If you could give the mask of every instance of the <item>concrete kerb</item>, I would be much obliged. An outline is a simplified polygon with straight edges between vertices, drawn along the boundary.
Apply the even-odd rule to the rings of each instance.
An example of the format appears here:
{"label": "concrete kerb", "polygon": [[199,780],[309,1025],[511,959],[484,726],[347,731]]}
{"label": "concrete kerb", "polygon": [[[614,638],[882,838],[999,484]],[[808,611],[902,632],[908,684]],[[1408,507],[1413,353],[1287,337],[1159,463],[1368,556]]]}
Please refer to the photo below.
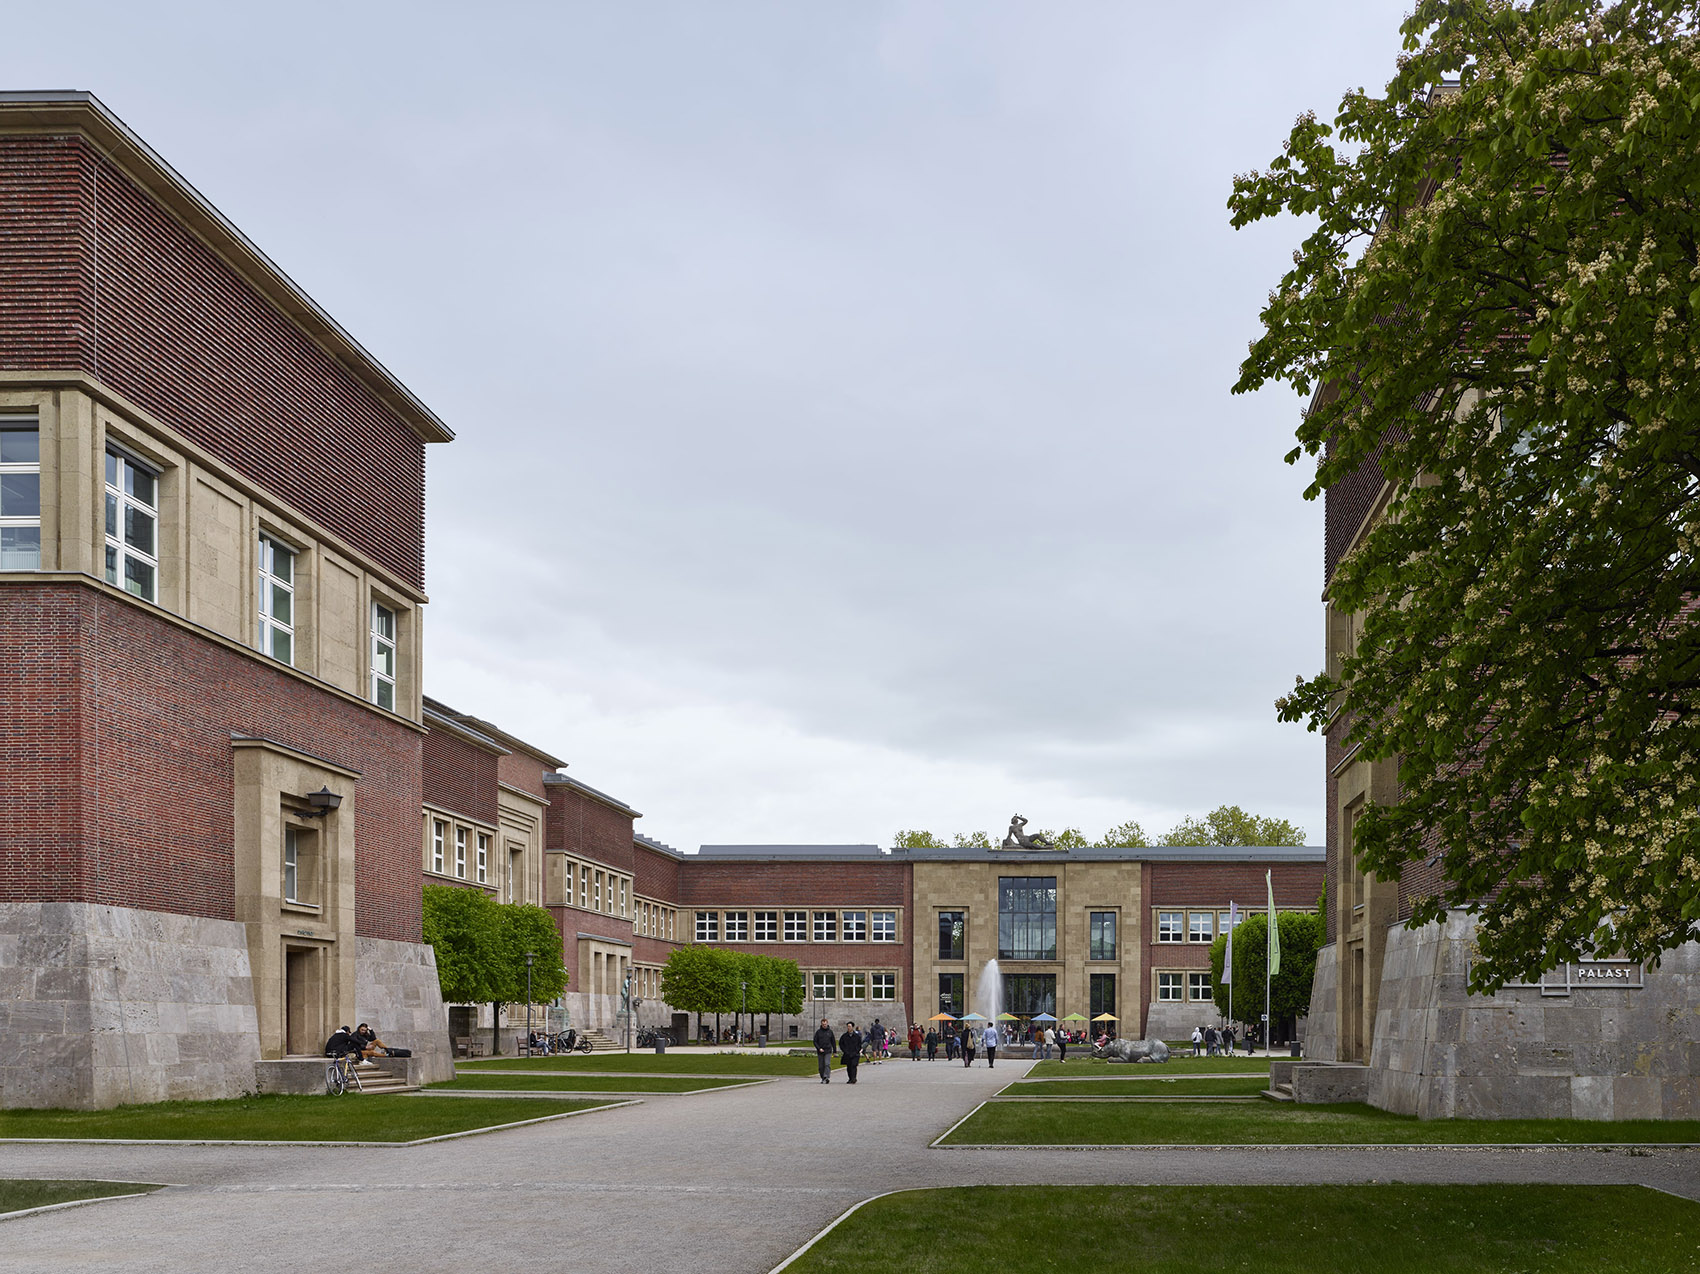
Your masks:
{"label": "concrete kerb", "polygon": [[411,1095],[437,1097],[537,1097],[551,1099],[660,1097],[664,1098],[685,1097],[734,1091],[772,1081],[757,1080],[749,1083],[731,1084],[697,1089],[668,1091],[571,1089],[563,1090],[539,1089],[422,1089]]}
{"label": "concrete kerb", "polygon": [[1414,1151],[1455,1153],[1466,1152],[1493,1153],[1505,1151],[1588,1152],[1607,1153],[1618,1151],[1645,1154],[1658,1150],[1700,1150],[1700,1143],[1670,1142],[1594,1143],[1245,1143],[1238,1144],[1128,1143],[1067,1144],[1063,1143],[964,1143],[942,1145],[942,1137],[927,1148],[951,1151],[1027,1151],[1031,1152],[1080,1151],[1200,1152],[1211,1153],[1230,1151],[1284,1152],[1291,1151]]}
{"label": "concrete kerb", "polygon": [[929,1190],[936,1187],[909,1187],[876,1194],[853,1205],[842,1213],[772,1269],[769,1274],[779,1274],[796,1261],[837,1227],[862,1208],[881,1199],[899,1194]]}
{"label": "concrete kerb", "polygon": [[1248,1095],[1128,1095],[1104,1096],[1042,1095],[1009,1095],[999,1094],[987,1100],[992,1102],[1005,1103],[1061,1102],[1074,1104],[1090,1102],[1155,1103],[1172,1103],[1195,1102],[1202,1103],[1235,1102],[1244,1103],[1260,1101],[1262,1096],[1256,1094]]}
{"label": "concrete kerb", "polygon": [[87,1199],[75,1200],[0,1213],[0,1222],[8,1221],[45,1213],[128,1199],[142,1198],[157,1192],[156,1190],[143,1190],[125,1194],[101,1196]]}
{"label": "concrete kerb", "polygon": [[641,1100],[634,1099],[601,1104],[582,1110],[563,1112],[519,1121],[399,1142],[299,1140],[163,1139],[71,1138],[0,1138],[0,1144],[72,1146],[85,1145],[111,1145],[159,1147],[184,1146],[286,1147],[323,1148],[402,1149],[479,1136],[642,1104]]}

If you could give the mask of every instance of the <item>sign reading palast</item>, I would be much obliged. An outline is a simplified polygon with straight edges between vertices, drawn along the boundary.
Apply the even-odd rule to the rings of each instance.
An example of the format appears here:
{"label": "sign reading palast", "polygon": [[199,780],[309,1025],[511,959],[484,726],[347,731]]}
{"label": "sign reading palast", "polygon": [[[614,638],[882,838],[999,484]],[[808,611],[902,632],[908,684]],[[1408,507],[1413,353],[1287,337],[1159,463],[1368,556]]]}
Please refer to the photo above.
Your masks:
{"label": "sign reading palast", "polygon": [[1569,961],[1546,973],[1538,983],[1508,982],[1505,989],[1538,989],[1544,997],[1566,997],[1575,989],[1642,989],[1644,985],[1644,972],[1642,964],[1620,959]]}

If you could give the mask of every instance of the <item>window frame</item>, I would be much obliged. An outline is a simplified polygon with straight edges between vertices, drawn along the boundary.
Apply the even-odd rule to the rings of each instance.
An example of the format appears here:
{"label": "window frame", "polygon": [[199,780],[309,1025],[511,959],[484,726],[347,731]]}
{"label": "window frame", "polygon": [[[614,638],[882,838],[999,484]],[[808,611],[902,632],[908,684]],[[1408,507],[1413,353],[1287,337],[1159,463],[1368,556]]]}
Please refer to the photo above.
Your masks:
{"label": "window frame", "polygon": [[898,912],[894,910],[878,910],[869,912],[869,940],[878,943],[897,943],[897,920]]}
{"label": "window frame", "polygon": [[897,1000],[897,973],[887,971],[876,971],[869,974],[869,996],[871,1002],[889,1003]]}
{"label": "window frame", "polygon": [[[296,610],[300,550],[271,532],[263,530],[258,535],[256,573],[258,594],[256,600],[257,644],[262,653],[290,667],[296,667],[298,651]],[[280,592],[288,597],[289,620],[279,620],[275,613],[277,596]],[[277,563],[280,555],[289,562],[287,578],[277,573]],[[276,638],[280,632],[287,640],[286,654],[278,654]]]}
{"label": "window frame", "polygon": [[714,911],[695,911],[695,942],[700,943],[719,942],[720,920],[719,913]]}
{"label": "window frame", "polygon": [[492,839],[488,833],[480,831],[475,834],[475,870],[477,883],[488,884],[488,869],[489,855]]}
{"label": "window frame", "polygon": [[300,844],[299,846],[300,829],[292,826],[285,826],[284,832],[283,868],[282,875],[282,898],[283,902],[300,905],[299,892]]}
{"label": "window frame", "polygon": [[[1192,1003],[1214,1003],[1213,986],[1209,970],[1188,970],[1186,978],[1187,1002]],[[1195,994],[1201,979],[1203,984],[1204,994]]]}
{"label": "window frame", "polygon": [[[968,914],[966,908],[942,908],[937,911],[938,921],[938,961],[943,962],[957,962],[966,960]],[[957,917],[948,947],[945,934],[946,917]]]}
{"label": "window frame", "polygon": [[5,531],[35,531],[35,544],[32,562],[7,565],[4,548],[0,546],[0,571],[39,571],[41,567],[42,543],[41,486],[41,430],[39,416],[0,416],[0,434],[31,434],[35,441],[35,461],[4,460],[4,448],[0,445],[0,486],[6,477],[35,477],[35,514],[6,513],[0,503],[0,543],[4,540]]}
{"label": "window frame", "polygon": [[868,939],[868,913],[864,910],[844,910],[839,912],[839,925],[840,941],[847,943],[865,943]]}
{"label": "window frame", "polygon": [[813,970],[810,974],[811,999],[816,1001],[825,1000],[837,1000],[837,974],[832,971]]}
{"label": "window frame", "polygon": [[[105,576],[108,583],[144,600],[157,604],[159,587],[159,494],[162,474],[156,467],[140,460],[126,450],[108,441],[103,464],[105,520],[104,524]],[[132,508],[152,520],[154,545],[152,554],[130,544],[126,533]],[[153,485],[152,504],[129,492],[126,468],[148,476]],[[149,588],[145,591],[129,587],[128,580],[131,558],[150,570]]]}
{"label": "window frame", "polygon": [[[1118,959],[1119,929],[1119,913],[1114,909],[1088,911],[1088,961],[1114,961]],[[1104,931],[1107,926],[1107,946]]]}
{"label": "window frame", "polygon": [[[1155,941],[1160,944],[1180,944],[1185,942],[1186,928],[1186,914],[1184,910],[1156,910]],[[1172,928],[1167,924],[1171,916],[1174,922]]]}
{"label": "window frame", "polygon": [[811,912],[811,941],[819,943],[838,942],[838,914],[836,910]]}
{"label": "window frame", "polygon": [[463,880],[467,878],[467,853],[468,833],[469,829],[457,824],[454,829],[454,845],[455,849],[454,868],[455,878]]}
{"label": "window frame", "polygon": [[1052,876],[999,876],[998,881],[998,960],[1053,962],[1057,959],[1057,935],[1058,877]]}
{"label": "window frame", "polygon": [[435,874],[442,875],[446,874],[447,831],[448,827],[446,820],[433,818],[432,823],[432,870]]}
{"label": "window frame", "polygon": [[[1195,945],[1203,945],[1213,942],[1216,935],[1216,912],[1212,910],[1199,910],[1189,909],[1187,913],[1187,943]],[[1202,937],[1197,936],[1199,919],[1209,923],[1209,933]]]}
{"label": "window frame", "polygon": [[722,913],[721,919],[725,942],[749,943],[749,913],[745,911],[729,911]]}
{"label": "window frame", "polygon": [[[1164,1003],[1184,1003],[1185,984],[1184,971],[1174,970],[1160,970],[1155,972],[1157,982],[1155,1000]],[[1171,995],[1164,992],[1171,987],[1175,993]]]}
{"label": "window frame", "polygon": [[868,1000],[868,979],[865,971],[853,970],[839,973],[840,994],[838,998],[846,1002],[862,1002]]}
{"label": "window frame", "polygon": [[783,941],[787,943],[804,943],[808,941],[809,929],[809,913],[805,911],[783,911],[782,916],[782,927]]}
{"label": "window frame", "polygon": [[759,910],[752,913],[752,940],[756,942],[777,942],[779,931],[779,912],[775,910]]}
{"label": "window frame", "polygon": [[[375,705],[392,712],[397,711],[397,689],[399,658],[399,610],[386,605],[374,597],[370,603],[369,623],[370,653],[369,699]],[[379,623],[379,615],[389,615],[390,631],[387,637],[382,634]],[[389,673],[380,672],[380,655],[387,648]],[[385,703],[381,691],[387,687],[389,702]]]}

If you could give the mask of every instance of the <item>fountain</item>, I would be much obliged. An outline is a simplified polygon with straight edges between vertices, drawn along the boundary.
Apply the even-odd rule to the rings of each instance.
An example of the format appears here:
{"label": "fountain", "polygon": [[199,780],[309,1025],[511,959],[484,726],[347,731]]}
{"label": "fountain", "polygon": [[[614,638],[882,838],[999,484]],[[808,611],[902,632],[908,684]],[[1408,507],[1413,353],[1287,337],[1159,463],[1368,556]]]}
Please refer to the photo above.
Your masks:
{"label": "fountain", "polygon": [[993,959],[985,965],[976,983],[972,1010],[980,1013],[995,1023],[1004,1009],[1002,977],[997,960]]}

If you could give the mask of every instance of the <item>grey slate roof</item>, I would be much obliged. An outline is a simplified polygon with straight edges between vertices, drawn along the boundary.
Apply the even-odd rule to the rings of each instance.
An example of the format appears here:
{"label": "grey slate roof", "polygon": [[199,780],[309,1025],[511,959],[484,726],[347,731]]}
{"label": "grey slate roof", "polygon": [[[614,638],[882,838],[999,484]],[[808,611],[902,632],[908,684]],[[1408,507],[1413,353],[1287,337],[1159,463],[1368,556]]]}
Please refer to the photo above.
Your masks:
{"label": "grey slate roof", "polygon": [[886,855],[884,850],[873,844],[847,845],[701,845],[695,857],[705,859],[758,861],[793,861],[876,860]]}
{"label": "grey slate roof", "polygon": [[1232,862],[1273,865],[1280,863],[1322,863],[1326,856],[1322,846],[1267,846],[1261,847],[1211,846],[1092,847],[1063,850],[959,848],[897,849],[886,850],[874,845],[702,845],[695,858],[729,861],[871,861],[908,862],[987,861],[1040,864],[1078,861]]}

